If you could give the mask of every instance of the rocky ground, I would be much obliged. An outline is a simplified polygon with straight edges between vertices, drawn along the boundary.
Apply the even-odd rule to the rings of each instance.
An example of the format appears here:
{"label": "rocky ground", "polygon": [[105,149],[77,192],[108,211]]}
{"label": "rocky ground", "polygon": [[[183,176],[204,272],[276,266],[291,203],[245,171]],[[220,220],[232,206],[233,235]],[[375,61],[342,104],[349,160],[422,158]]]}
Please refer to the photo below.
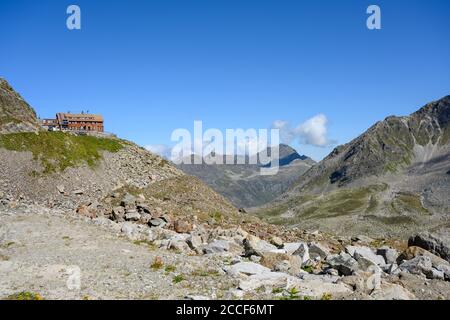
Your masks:
{"label": "rocky ground", "polygon": [[[325,234],[295,230],[270,229],[261,235],[265,240],[255,235],[262,228],[253,222],[242,223],[242,227],[220,225],[212,223],[181,220],[158,214],[145,208],[145,200],[125,194],[113,211],[121,213],[90,217],[71,211],[54,209],[2,199],[0,209],[0,297],[4,299],[29,296],[47,299],[325,299],[450,299],[450,266],[448,260],[448,242],[444,235],[421,234],[411,238],[409,244],[398,241],[386,242],[361,236],[353,238],[335,238]],[[149,220],[141,219],[147,213]]]}

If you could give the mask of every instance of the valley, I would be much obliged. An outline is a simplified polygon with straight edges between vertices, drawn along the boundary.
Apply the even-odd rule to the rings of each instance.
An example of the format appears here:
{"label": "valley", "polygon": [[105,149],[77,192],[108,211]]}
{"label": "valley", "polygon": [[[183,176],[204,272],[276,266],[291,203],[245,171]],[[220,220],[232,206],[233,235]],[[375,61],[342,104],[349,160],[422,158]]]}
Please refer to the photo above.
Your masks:
{"label": "valley", "polygon": [[448,217],[450,176],[448,135],[450,97],[429,104],[409,117],[388,117],[348,144],[336,148],[328,157],[317,163],[286,145],[280,145],[280,172],[274,176],[257,175],[262,164],[192,165],[176,165],[131,142],[114,136],[63,131],[47,131],[42,128],[34,111],[6,81],[0,79],[0,176],[0,300],[102,300],[106,299],[247,300],[377,300],[450,299],[450,242]]}

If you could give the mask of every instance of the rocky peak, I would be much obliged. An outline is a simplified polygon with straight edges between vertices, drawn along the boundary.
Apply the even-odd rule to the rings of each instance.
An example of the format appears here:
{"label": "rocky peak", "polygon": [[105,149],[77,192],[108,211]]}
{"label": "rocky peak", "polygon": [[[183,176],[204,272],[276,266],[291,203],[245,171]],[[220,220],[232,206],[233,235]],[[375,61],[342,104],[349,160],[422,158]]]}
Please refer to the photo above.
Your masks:
{"label": "rocky peak", "polygon": [[440,126],[445,126],[449,124],[450,120],[450,95],[449,95],[441,99],[428,104],[410,116],[414,117],[423,118],[427,116],[437,120]]}
{"label": "rocky peak", "polygon": [[0,133],[23,132],[27,132],[40,130],[40,126],[34,110],[10,85],[5,79],[0,78]]}
{"label": "rocky peak", "polygon": [[447,148],[450,141],[450,95],[430,103],[408,116],[390,116],[383,120],[378,122],[358,137],[346,144],[336,148],[298,183],[298,188],[303,189],[311,184],[317,185],[313,181],[321,181],[342,186],[358,179],[373,176],[381,176],[387,173],[397,173],[415,162],[415,148],[424,148],[430,144],[436,146],[436,151]]}
{"label": "rocky peak", "polygon": [[[304,155],[300,155],[295,149],[288,145],[284,144],[280,144],[279,147],[279,158],[278,156],[280,166],[285,166],[290,164],[294,161],[299,160],[311,165],[315,164],[315,161],[311,159],[311,158]],[[268,155],[271,155],[272,149],[272,147],[269,147],[266,151]]]}

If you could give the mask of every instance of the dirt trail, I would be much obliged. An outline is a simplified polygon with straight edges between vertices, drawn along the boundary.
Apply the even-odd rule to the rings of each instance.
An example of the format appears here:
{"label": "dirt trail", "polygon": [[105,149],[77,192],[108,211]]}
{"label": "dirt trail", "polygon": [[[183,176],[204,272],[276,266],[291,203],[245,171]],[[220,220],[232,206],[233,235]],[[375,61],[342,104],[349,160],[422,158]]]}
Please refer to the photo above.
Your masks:
{"label": "dirt trail", "polygon": [[[183,298],[188,295],[221,296],[221,290],[218,286],[224,285],[223,289],[232,282],[227,276],[220,273],[222,261],[178,254],[163,250],[157,250],[146,244],[137,244],[92,224],[75,217],[52,213],[37,214],[17,211],[13,213],[0,210],[0,299],[22,291],[38,293],[45,299],[159,299]],[[156,257],[162,257],[163,266],[159,269],[150,268]],[[199,270],[211,270],[211,276],[194,276]],[[76,289],[78,269],[80,273],[80,290]],[[179,283],[174,283],[174,276],[178,276]]]}

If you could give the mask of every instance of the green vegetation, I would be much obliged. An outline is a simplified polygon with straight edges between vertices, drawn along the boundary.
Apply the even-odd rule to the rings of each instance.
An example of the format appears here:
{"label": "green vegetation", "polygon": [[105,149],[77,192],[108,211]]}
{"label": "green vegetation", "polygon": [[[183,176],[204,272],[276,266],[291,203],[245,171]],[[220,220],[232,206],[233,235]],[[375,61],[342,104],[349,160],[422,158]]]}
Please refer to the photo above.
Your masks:
{"label": "green vegetation", "polygon": [[368,208],[367,206],[366,213],[371,213],[375,211],[378,206],[378,201],[376,197],[377,196],[372,195],[370,198]]}
{"label": "green vegetation", "polygon": [[311,266],[305,266],[301,268],[303,269],[302,270],[306,271],[304,272],[312,273],[313,271],[313,267]]}
{"label": "green vegetation", "polygon": [[183,282],[181,281],[185,280],[183,276],[184,275],[176,275],[173,279],[173,283],[177,284],[178,283]]}
{"label": "green vegetation", "polygon": [[160,257],[156,257],[150,267],[151,268],[154,270],[158,270],[162,268],[163,267],[163,263],[161,258]]}
{"label": "green vegetation", "polygon": [[169,273],[174,272],[175,272],[176,268],[174,265],[168,265],[167,267],[166,265],[165,272]]}
{"label": "green vegetation", "polygon": [[41,295],[37,293],[27,292],[21,292],[9,296],[5,299],[8,300],[43,300],[42,296]]}
{"label": "green vegetation", "polygon": [[221,212],[215,211],[217,212],[212,213],[211,216],[214,219],[215,223],[221,223],[223,221],[223,217]]}
{"label": "green vegetation", "polygon": [[369,215],[365,217],[367,218],[387,225],[404,225],[415,224],[415,223],[414,219],[408,216],[381,216]]}
{"label": "green vegetation", "polygon": [[423,207],[421,200],[419,195],[414,194],[410,193],[398,193],[395,197],[391,203],[391,210],[394,213],[413,212],[418,213],[424,215],[428,215],[431,213],[427,209]]}
{"label": "green vegetation", "polygon": [[78,136],[67,133],[59,132],[50,132],[30,133],[26,133],[16,133],[0,135],[0,147],[4,148],[11,151],[32,152],[34,160],[40,160],[44,168],[42,173],[46,174],[58,171],[62,171],[69,167],[72,167],[86,163],[92,168],[101,157],[101,151],[117,152],[123,147],[122,143],[116,140],[91,136]]}
{"label": "green vegetation", "polygon": [[[350,216],[357,214],[368,214],[367,218],[374,218],[376,212],[385,208],[385,205],[379,200],[383,198],[383,193],[390,187],[385,183],[379,183],[360,188],[341,188],[328,193],[315,195],[311,194],[298,196],[271,208],[260,210],[257,214],[271,223],[282,225],[295,225],[310,221],[313,222],[323,219]],[[395,223],[398,218],[382,220],[377,222]]]}
{"label": "green vegetation", "polygon": [[9,114],[5,114],[1,116],[0,117],[0,126],[3,125],[10,123],[12,123],[16,124],[21,123],[21,121],[15,118],[8,115]]}
{"label": "green vegetation", "polygon": [[332,295],[329,293],[324,293],[321,298],[321,300],[330,300],[332,299]]}
{"label": "green vegetation", "polygon": [[161,160],[158,164],[159,167],[163,167],[168,166],[170,165],[169,161],[168,161],[165,159],[161,159]]}
{"label": "green vegetation", "polygon": [[136,240],[132,242],[136,245],[144,245],[148,247],[149,247],[150,250],[156,250],[156,247],[151,241],[147,240]]}
{"label": "green vegetation", "polygon": [[298,294],[299,294],[299,291],[294,287],[289,290],[285,290],[285,295],[280,299],[283,300],[298,300],[300,298]]}
{"label": "green vegetation", "polygon": [[282,288],[273,288],[272,291],[273,294],[279,294],[283,292],[285,290]]}
{"label": "green vegetation", "polygon": [[203,277],[214,276],[218,276],[219,274],[220,273],[216,270],[203,270],[197,269],[199,270],[195,270],[190,274],[193,276]]}
{"label": "green vegetation", "polygon": [[449,143],[450,141],[450,125],[448,125],[444,130],[443,134],[442,135],[441,142],[440,140],[441,145],[444,145]]}

